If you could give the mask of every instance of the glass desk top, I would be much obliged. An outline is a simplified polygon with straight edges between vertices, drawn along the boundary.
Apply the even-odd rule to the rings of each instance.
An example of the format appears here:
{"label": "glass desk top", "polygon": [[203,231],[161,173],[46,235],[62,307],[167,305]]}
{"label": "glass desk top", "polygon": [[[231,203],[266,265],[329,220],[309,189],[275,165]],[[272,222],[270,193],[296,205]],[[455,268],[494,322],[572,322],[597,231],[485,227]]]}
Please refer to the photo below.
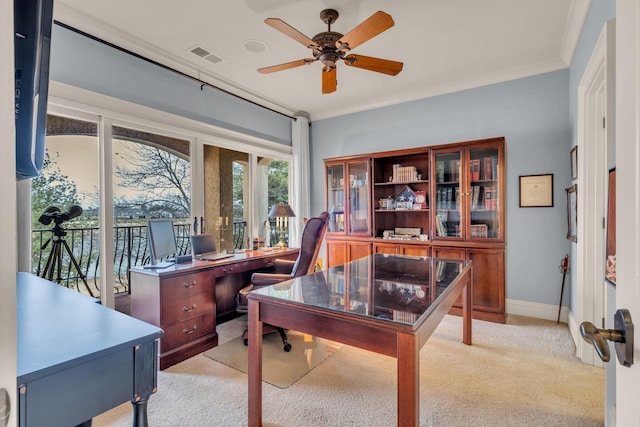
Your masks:
{"label": "glass desk top", "polygon": [[289,303],[321,308],[333,311],[409,325],[413,325],[423,314],[427,313],[434,304],[461,275],[472,262],[468,260],[455,260],[387,254],[376,254],[342,265],[256,290],[250,293]]}

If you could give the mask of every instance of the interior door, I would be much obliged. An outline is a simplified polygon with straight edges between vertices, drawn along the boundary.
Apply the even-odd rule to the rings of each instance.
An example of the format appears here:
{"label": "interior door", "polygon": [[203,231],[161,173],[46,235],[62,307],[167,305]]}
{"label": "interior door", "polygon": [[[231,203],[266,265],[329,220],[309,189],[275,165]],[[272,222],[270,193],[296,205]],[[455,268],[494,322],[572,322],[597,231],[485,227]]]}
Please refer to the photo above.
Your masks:
{"label": "interior door", "polygon": [[[640,320],[640,272],[638,266],[640,255],[640,169],[637,162],[640,157],[640,83],[638,79],[640,72],[640,0],[628,0],[616,2],[616,161],[617,182],[624,186],[625,190],[617,192],[616,208],[617,214],[616,247],[617,251],[617,266],[616,307],[628,309],[636,326]],[[640,383],[640,350],[636,343],[634,350],[634,364],[629,368],[616,364],[616,404],[615,417],[609,425],[618,425],[623,426],[640,424],[640,410],[637,399],[637,395]],[[639,335],[637,331],[634,338],[637,344]]]}

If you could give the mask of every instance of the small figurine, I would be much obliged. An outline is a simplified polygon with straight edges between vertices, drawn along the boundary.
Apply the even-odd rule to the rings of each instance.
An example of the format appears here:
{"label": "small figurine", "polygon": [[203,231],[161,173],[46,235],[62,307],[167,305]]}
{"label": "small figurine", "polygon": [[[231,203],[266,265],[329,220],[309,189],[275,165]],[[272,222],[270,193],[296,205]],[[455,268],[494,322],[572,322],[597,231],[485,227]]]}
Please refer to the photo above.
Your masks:
{"label": "small figurine", "polygon": [[270,245],[271,231],[271,227],[269,221],[270,220],[266,220],[264,224],[265,228],[265,234],[264,245],[267,247],[271,246]]}

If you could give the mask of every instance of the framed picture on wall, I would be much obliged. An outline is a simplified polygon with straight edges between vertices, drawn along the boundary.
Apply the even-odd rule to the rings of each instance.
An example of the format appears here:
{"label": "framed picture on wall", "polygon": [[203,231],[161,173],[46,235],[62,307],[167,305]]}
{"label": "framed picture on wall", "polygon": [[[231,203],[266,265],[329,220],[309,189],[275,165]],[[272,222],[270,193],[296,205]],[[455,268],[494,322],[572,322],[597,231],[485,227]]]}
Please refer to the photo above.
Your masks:
{"label": "framed picture on wall", "polygon": [[567,238],[573,242],[577,242],[577,236],[576,232],[577,226],[577,194],[576,189],[577,185],[575,184],[565,190],[567,198],[567,211],[568,227]]}
{"label": "framed picture on wall", "polygon": [[520,176],[520,207],[553,207],[553,174],[543,174],[539,175],[532,175]]}
{"label": "framed picture on wall", "polygon": [[570,154],[571,178],[573,180],[577,179],[577,152],[578,148],[579,147],[575,146],[571,149]]}
{"label": "framed picture on wall", "polygon": [[608,181],[607,214],[606,245],[606,262],[605,279],[609,282],[615,285],[616,283],[616,202],[616,174],[615,167],[609,171]]}

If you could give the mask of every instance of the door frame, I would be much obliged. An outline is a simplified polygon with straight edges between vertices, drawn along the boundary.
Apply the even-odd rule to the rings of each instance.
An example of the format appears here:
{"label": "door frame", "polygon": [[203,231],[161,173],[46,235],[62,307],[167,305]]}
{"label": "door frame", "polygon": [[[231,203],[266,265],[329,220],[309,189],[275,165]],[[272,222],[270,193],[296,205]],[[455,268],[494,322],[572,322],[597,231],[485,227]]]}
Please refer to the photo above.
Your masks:
{"label": "door frame", "polygon": [[[608,160],[608,147],[613,141],[615,70],[615,21],[608,21],[604,25],[578,87],[578,139],[577,218],[576,278],[576,325],[584,321],[589,321],[600,327],[604,327],[606,300],[604,276],[604,258],[606,241],[604,223],[606,208]],[[578,357],[585,363],[597,366],[603,366],[602,362],[597,356],[593,347],[582,339],[578,339],[579,333],[576,328],[574,335]]]}

